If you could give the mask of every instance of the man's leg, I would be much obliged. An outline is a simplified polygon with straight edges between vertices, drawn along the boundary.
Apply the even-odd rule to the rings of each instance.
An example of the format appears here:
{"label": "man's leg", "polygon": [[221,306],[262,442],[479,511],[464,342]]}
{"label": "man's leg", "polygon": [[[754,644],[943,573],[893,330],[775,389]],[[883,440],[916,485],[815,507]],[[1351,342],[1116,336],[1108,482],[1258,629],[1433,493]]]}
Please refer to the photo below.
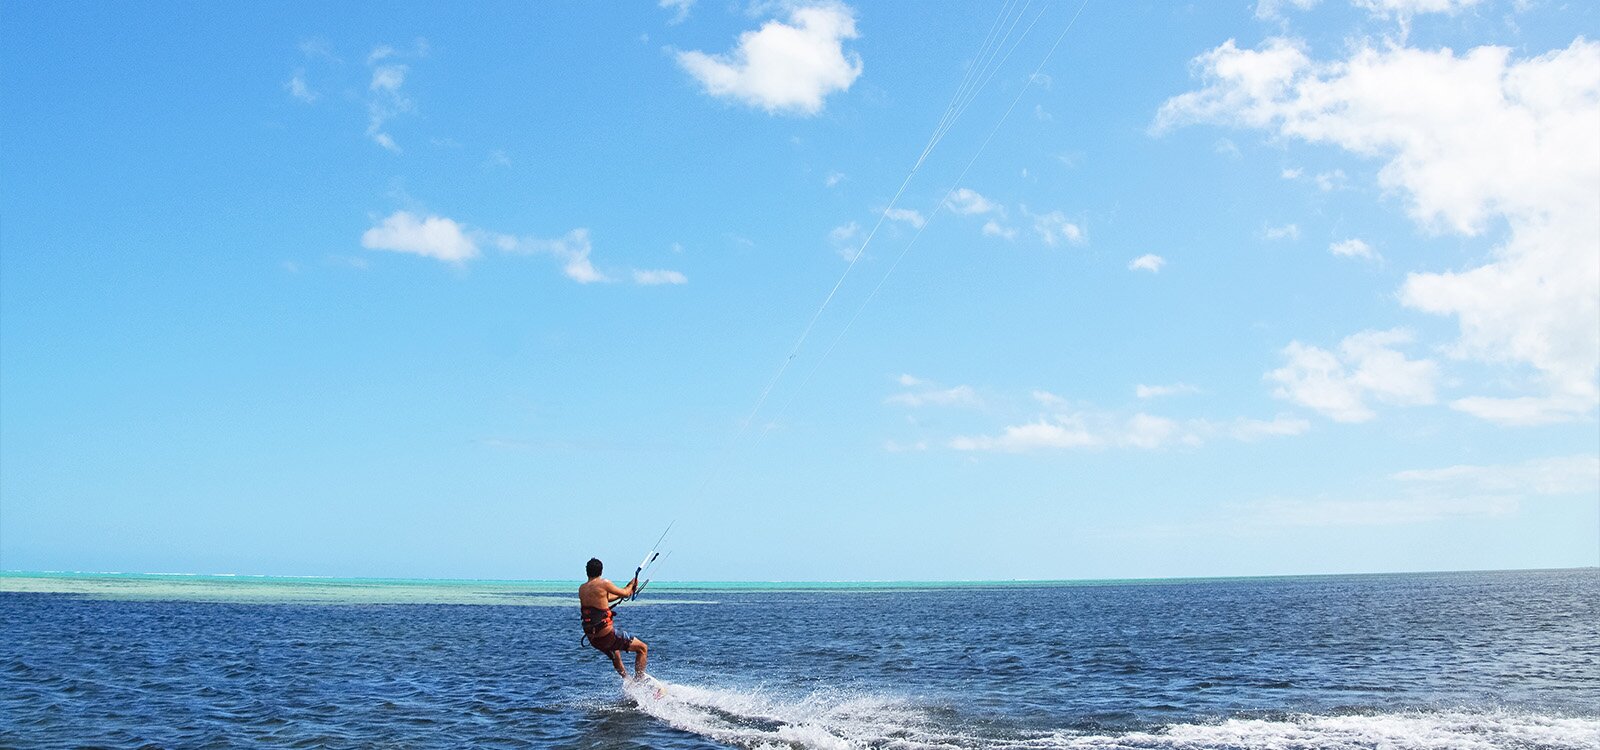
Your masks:
{"label": "man's leg", "polygon": [[624,679],[628,676],[625,668],[619,651],[609,651],[608,654],[611,659],[615,669]]}
{"label": "man's leg", "polygon": [[[628,650],[635,653],[634,672],[635,679],[642,677],[645,673],[648,651],[648,647],[646,643],[640,639],[633,638]],[[620,669],[620,656],[618,663]]]}

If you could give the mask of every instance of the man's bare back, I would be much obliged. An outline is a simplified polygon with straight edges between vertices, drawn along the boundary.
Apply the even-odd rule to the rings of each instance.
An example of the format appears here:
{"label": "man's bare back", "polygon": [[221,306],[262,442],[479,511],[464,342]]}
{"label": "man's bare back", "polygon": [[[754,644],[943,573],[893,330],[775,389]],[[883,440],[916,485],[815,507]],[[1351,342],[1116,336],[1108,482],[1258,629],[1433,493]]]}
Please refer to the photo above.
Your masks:
{"label": "man's bare back", "polygon": [[633,595],[638,589],[637,578],[624,587],[619,587],[600,575],[603,568],[599,559],[591,559],[587,567],[589,580],[578,588],[585,635],[592,646],[610,658],[616,671],[626,679],[627,673],[620,658],[623,650],[635,653],[634,678],[644,677],[648,651],[648,647],[642,640],[635,638],[616,628],[612,621],[613,615],[610,608],[614,602]]}
{"label": "man's bare back", "polygon": [[579,586],[580,605],[587,607],[608,609],[613,601],[630,596],[633,592],[633,583],[626,588],[620,588],[606,578],[600,577],[589,581]]}

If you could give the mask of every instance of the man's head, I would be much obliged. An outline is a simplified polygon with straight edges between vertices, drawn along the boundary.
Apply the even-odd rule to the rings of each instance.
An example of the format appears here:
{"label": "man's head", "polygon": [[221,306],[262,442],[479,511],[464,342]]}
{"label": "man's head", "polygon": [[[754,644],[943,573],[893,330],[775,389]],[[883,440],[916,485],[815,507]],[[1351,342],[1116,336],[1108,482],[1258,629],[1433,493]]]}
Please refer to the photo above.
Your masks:
{"label": "man's head", "polygon": [[603,562],[597,558],[591,558],[586,565],[586,570],[588,578],[592,579],[601,576],[603,569]]}

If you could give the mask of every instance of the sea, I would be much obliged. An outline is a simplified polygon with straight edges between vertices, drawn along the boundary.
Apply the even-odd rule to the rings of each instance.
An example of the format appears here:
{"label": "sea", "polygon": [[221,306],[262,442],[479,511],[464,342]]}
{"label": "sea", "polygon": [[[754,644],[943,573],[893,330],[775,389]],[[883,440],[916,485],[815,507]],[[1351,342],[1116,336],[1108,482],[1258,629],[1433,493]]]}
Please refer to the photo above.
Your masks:
{"label": "sea", "polygon": [[617,624],[649,643],[649,670],[660,686],[624,684],[603,655],[582,645],[574,581],[425,581],[7,573],[0,576],[0,747],[305,748],[1061,748],[1329,750],[1600,749],[1600,569],[1561,570],[1176,580],[1023,583],[657,584],[618,608]]}

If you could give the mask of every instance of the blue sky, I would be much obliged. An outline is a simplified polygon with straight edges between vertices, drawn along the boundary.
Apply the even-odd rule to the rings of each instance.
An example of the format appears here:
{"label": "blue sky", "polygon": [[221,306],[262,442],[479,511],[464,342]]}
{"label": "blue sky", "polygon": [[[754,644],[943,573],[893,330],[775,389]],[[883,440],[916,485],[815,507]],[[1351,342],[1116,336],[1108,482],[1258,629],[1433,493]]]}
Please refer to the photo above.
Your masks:
{"label": "blue sky", "polygon": [[1309,0],[1189,6],[1161,3],[957,4],[715,3],[686,1],[603,5],[282,3],[240,6],[7,3],[0,66],[0,569],[571,579],[590,555],[630,564],[675,519],[662,576],[695,580],[1091,578],[1575,566],[1600,564],[1600,11],[1586,4],[1457,0]]}

